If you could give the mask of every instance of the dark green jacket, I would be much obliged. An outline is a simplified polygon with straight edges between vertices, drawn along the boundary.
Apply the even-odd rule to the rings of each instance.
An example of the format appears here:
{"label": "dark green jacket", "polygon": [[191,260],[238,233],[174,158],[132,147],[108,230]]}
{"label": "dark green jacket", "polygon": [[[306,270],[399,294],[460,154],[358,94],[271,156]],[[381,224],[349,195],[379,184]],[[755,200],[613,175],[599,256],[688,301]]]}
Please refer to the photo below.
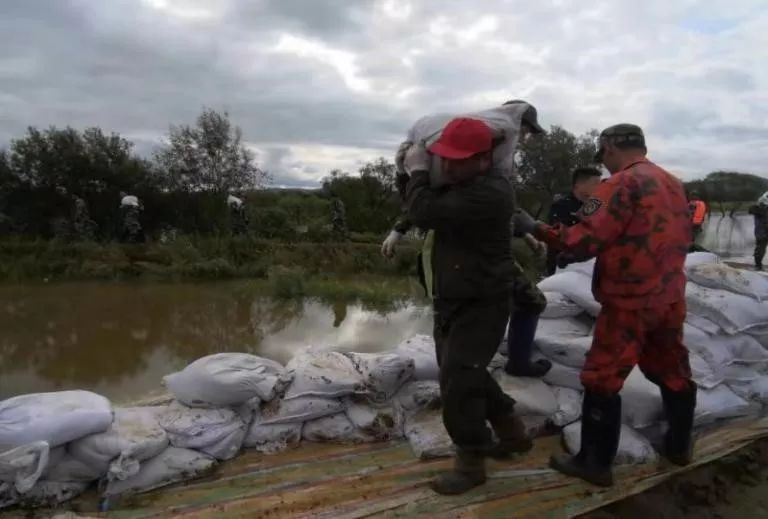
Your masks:
{"label": "dark green jacket", "polygon": [[434,246],[431,260],[433,276],[435,297],[445,299],[494,297],[509,294],[514,281],[515,266],[510,247],[512,233],[510,222],[514,209],[513,189],[509,180],[492,174],[480,176],[470,183],[434,190],[430,188],[428,171],[413,173],[406,190],[406,204],[411,222],[421,228],[434,230]]}

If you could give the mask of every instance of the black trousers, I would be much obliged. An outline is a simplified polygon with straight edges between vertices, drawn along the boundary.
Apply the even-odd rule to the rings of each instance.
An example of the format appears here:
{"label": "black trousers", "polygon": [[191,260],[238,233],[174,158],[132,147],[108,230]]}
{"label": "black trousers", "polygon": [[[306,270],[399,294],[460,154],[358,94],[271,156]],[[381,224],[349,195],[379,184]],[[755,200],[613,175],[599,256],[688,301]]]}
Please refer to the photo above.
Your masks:
{"label": "black trousers", "polygon": [[483,449],[492,443],[492,435],[485,422],[513,411],[514,400],[504,393],[487,371],[488,365],[494,356],[501,342],[511,309],[510,296],[492,299],[454,300],[436,299],[434,303],[434,334],[437,358],[440,369],[439,379],[443,406],[443,422],[454,444],[465,449]]}
{"label": "black trousers", "polygon": [[764,257],[768,246],[768,237],[762,237],[756,239],[756,244],[754,252],[754,257],[756,266],[762,266]]}

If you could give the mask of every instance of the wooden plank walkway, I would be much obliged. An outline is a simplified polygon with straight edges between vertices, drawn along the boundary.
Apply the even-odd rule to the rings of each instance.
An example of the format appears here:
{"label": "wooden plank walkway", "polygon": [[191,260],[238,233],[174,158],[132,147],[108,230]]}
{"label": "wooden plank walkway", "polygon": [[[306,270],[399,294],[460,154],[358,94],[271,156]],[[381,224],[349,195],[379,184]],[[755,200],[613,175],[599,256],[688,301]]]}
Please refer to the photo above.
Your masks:
{"label": "wooden plank walkway", "polygon": [[[450,465],[450,460],[418,462],[405,442],[349,446],[310,444],[271,457],[250,452],[219,466],[215,473],[205,478],[112,503],[107,517],[138,519],[163,517],[198,518],[232,518],[249,517],[348,519],[367,517],[385,517],[508,518],[513,517],[561,518],[572,517],[645,490],[680,472],[722,457],[768,434],[768,418],[747,423],[733,424],[707,434],[698,441],[694,466],[683,469],[664,463],[618,468],[617,483],[612,489],[598,489],[547,469],[548,455],[560,449],[559,437],[540,438],[531,453],[516,460],[489,463],[489,482],[466,495],[449,498],[435,495],[426,485],[430,478]],[[74,509],[84,513],[95,509],[97,496],[90,494],[76,500]]]}

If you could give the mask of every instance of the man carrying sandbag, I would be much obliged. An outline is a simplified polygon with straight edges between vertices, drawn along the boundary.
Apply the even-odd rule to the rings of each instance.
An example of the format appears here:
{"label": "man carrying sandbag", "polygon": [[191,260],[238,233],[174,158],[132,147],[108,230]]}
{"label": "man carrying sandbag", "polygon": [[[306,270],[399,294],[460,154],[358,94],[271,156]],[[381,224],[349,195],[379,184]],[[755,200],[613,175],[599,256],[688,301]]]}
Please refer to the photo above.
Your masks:
{"label": "man carrying sandbag", "polygon": [[[406,204],[411,222],[420,228],[433,230],[433,253],[430,261],[434,306],[434,332],[445,427],[457,448],[454,469],[432,482],[432,488],[440,494],[461,494],[486,481],[485,456],[526,451],[533,445],[525,435],[523,423],[514,414],[514,401],[504,393],[486,369],[497,350],[510,313],[510,295],[515,267],[510,248],[511,232],[510,223],[514,207],[511,180],[492,168],[493,135],[489,126],[477,119],[458,118],[449,122],[439,139],[429,147],[429,152],[441,158],[444,186],[434,190],[430,185],[430,155],[422,143],[413,144],[404,155],[404,169],[411,177],[406,189]],[[499,441],[495,447],[486,421],[490,422]]]}
{"label": "man carrying sandbag", "polygon": [[754,254],[755,268],[758,272],[763,270],[763,261],[768,245],[768,191],[759,198],[757,203],[749,208],[749,213],[754,216],[755,224],[754,231],[756,243]]}
{"label": "man carrying sandbag", "polygon": [[598,316],[593,341],[581,374],[581,381],[585,389],[582,419],[581,451],[575,456],[553,455],[550,464],[555,469],[598,485],[609,486],[613,481],[611,466],[617,451],[621,422],[621,390],[625,379],[637,364],[648,379],[660,387],[669,428],[665,438],[664,456],[674,464],[685,465],[691,462],[693,442],[691,435],[696,397],[696,385],[692,382],[687,349],[682,342],[683,323],[686,316],[684,264],[691,238],[691,226],[685,192],[679,180],[647,159],[644,135],[639,126],[620,124],[604,130],[600,136],[600,148],[595,160],[607,166],[612,176],[599,185],[582,209],[581,221],[572,227],[548,226],[523,213],[516,214],[515,223],[551,246],[589,257],[597,256],[593,281],[593,291],[602,308]]}

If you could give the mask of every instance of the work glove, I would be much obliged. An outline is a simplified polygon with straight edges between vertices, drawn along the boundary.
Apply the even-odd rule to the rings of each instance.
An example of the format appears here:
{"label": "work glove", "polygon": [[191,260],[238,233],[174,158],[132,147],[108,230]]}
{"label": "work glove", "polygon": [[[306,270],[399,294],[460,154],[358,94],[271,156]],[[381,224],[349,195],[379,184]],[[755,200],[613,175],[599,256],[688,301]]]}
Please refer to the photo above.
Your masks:
{"label": "work glove", "polygon": [[518,209],[513,216],[513,223],[515,234],[533,234],[537,226],[541,223],[536,220],[524,210]]}
{"label": "work glove", "polygon": [[396,246],[399,241],[403,238],[403,234],[397,231],[393,230],[389,234],[383,242],[381,248],[381,253],[384,257],[388,258],[392,258],[395,254]]}
{"label": "work glove", "polygon": [[407,174],[411,175],[416,171],[429,171],[430,160],[428,152],[423,143],[415,143],[409,147],[405,154],[403,162],[404,169]]}
{"label": "work glove", "polygon": [[544,259],[547,255],[547,247],[545,243],[537,240],[535,237],[530,234],[525,234],[524,239],[526,243],[539,259]]}

